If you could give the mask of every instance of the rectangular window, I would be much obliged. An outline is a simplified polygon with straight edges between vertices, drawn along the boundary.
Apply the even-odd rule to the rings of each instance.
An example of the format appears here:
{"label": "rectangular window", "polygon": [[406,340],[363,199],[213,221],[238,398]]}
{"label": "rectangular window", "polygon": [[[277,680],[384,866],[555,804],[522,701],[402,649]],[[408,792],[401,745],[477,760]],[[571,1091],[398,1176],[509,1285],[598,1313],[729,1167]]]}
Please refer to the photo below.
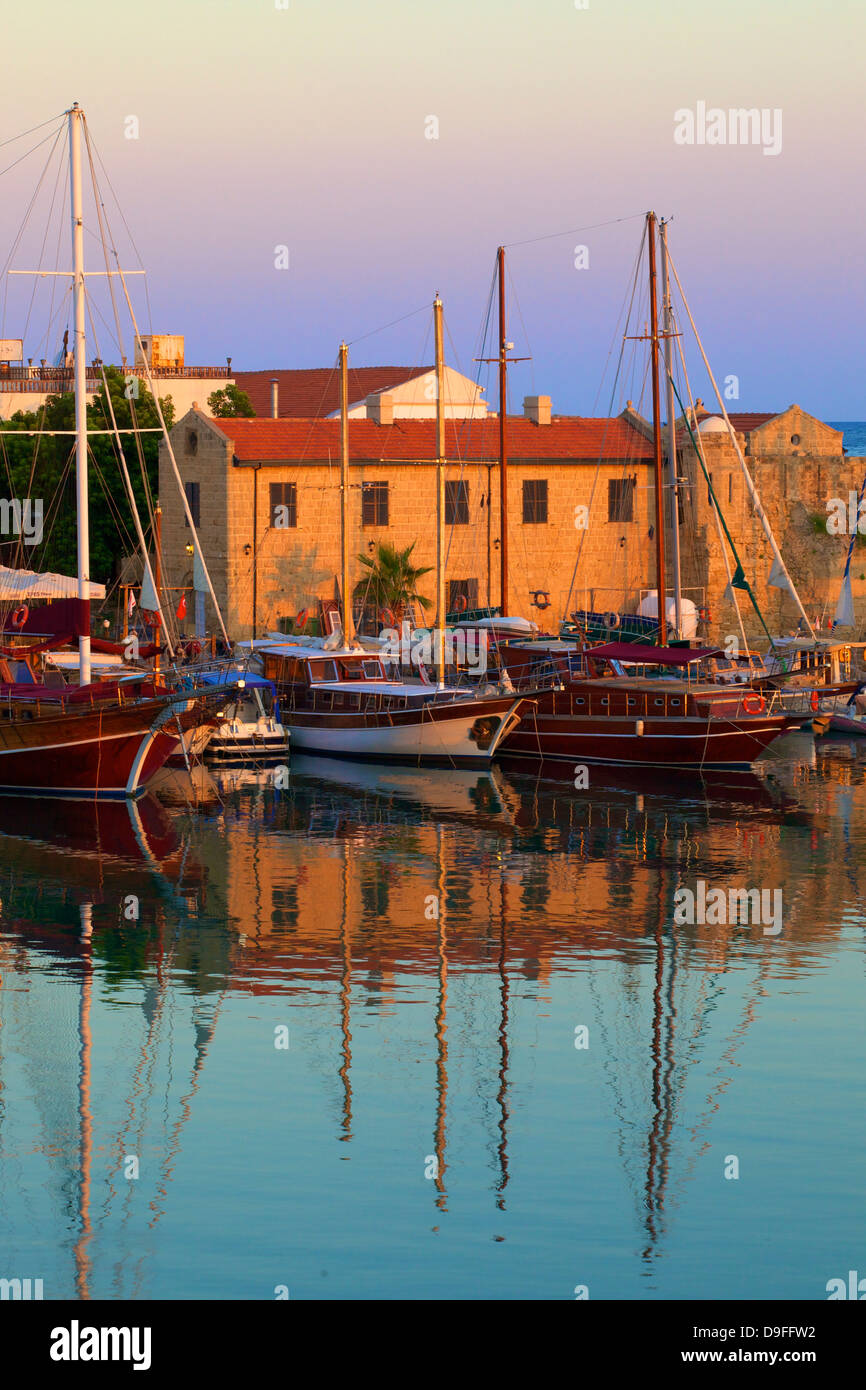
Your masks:
{"label": "rectangular window", "polygon": [[[200,526],[200,484],[197,482],[187,482],[184,486],[185,493],[190,512],[192,516],[194,526],[197,528]],[[189,528],[189,521],[185,516],[185,525]]]}
{"label": "rectangular window", "polygon": [[387,481],[376,481],[362,483],[362,526],[388,527],[389,522],[388,485]]}
{"label": "rectangular window", "polygon": [[548,519],[548,480],[524,480],[523,485],[523,524],[546,524]]}
{"label": "rectangular window", "polygon": [[469,523],[469,506],[468,483],[462,480],[445,480],[445,525],[464,525]]}
{"label": "rectangular window", "polygon": [[471,610],[478,610],[478,590],[479,584],[476,578],[472,579],[448,580],[448,597],[447,604],[449,616],[453,614],[458,616]]}
{"label": "rectangular window", "polygon": [[270,525],[275,529],[285,529],[297,527],[297,485],[293,483],[270,483],[269,488],[269,511]]}
{"label": "rectangular window", "polygon": [[608,522],[632,522],[634,518],[634,504],[635,478],[608,481]]}

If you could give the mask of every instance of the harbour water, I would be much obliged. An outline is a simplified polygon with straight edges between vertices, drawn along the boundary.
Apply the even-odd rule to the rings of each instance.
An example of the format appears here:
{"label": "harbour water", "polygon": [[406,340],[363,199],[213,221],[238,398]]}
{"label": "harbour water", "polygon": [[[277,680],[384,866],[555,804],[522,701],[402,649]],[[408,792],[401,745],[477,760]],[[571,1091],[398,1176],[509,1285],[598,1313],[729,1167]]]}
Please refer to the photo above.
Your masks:
{"label": "harbour water", "polygon": [[[267,774],[220,772],[217,801],[205,809],[0,803],[0,1277],[41,1279],[44,1298],[414,1298],[827,1299],[827,1281],[866,1267],[863,969],[866,962],[866,746],[789,735],[760,773],[707,780],[591,771],[588,789],[509,766],[490,773],[378,769],[296,757],[284,791]],[[782,927],[675,921],[675,893],[697,886],[782,891]]]}

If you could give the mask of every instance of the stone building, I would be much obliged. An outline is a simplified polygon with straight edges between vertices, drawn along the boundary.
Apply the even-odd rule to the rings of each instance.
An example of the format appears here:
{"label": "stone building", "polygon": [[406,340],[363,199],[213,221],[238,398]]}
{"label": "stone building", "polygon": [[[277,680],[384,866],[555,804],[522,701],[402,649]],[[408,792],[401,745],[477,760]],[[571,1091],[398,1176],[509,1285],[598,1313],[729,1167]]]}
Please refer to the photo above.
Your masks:
{"label": "stone building", "polygon": [[[172,443],[228,630],[237,638],[251,635],[265,633],[320,599],[334,599],[340,568],[340,423],[338,419],[212,419],[192,410],[172,430]],[[627,595],[651,587],[654,562],[652,535],[652,444],[627,420],[551,416],[548,397],[526,399],[524,416],[508,421],[510,611],[552,623],[575,607],[620,608]],[[436,448],[434,419],[397,419],[389,423],[354,418],[349,423],[352,585],[364,574],[356,556],[373,552],[378,539],[413,548],[413,564],[436,566]],[[446,421],[447,604],[468,609],[499,604],[500,534],[498,418]],[[193,584],[191,537],[163,447],[160,474],[166,583],[180,586]],[[429,573],[421,586],[427,597],[435,598],[435,574]],[[579,553],[581,573],[572,587]]]}
{"label": "stone building", "polygon": [[[794,405],[779,414],[731,414],[729,418],[788,570],[811,620],[825,629],[832,621],[851,535],[828,532],[829,502],[857,493],[862,485],[866,461],[845,455],[842,434]],[[768,583],[774,558],[751,497],[733,441],[723,419],[704,410],[698,402],[691,429],[698,435],[710,479],[748,580],[771,632],[779,635],[796,629],[800,614],[788,591]],[[712,618],[709,630],[715,641],[737,631],[735,606],[724,598],[728,578],[718,526],[709,503],[709,490],[689,434],[681,420],[682,475],[688,480],[683,490],[683,584],[703,587]],[[861,622],[866,615],[866,553],[857,542],[850,570],[856,611]],[[747,636],[757,640],[763,635],[761,625],[746,595],[739,594],[739,601]]]}
{"label": "stone building", "polygon": [[[192,409],[171,432],[174,448],[227,627],[235,638],[277,630],[303,608],[315,613],[317,600],[338,598],[340,559],[340,423],[335,417],[212,420]],[[547,396],[526,399],[522,416],[509,419],[509,611],[535,619],[550,630],[575,609],[634,611],[642,596],[655,588],[653,452],[651,427],[630,403],[620,417],[597,419],[553,415]],[[730,420],[793,579],[812,619],[828,625],[835,607],[849,536],[827,532],[828,502],[860,490],[866,461],[844,455],[841,434],[793,405],[783,413],[734,414]],[[413,563],[435,566],[436,471],[434,419],[401,417],[364,398],[365,416],[349,419],[352,585],[364,572],[357,555],[372,554],[379,539],[414,548]],[[446,421],[447,590],[449,611],[499,605],[499,419],[486,413]],[[795,630],[799,614],[789,593],[768,584],[773,559],[726,424],[698,404],[690,424],[700,441],[712,486],[767,624],[774,634]],[[709,615],[699,635],[717,642],[738,631],[734,607],[724,597],[728,577],[709,490],[684,421],[678,421],[681,561],[683,593]],[[160,479],[166,583],[193,586],[191,538],[163,448]],[[856,545],[852,573],[855,607],[866,615],[866,561]],[[745,595],[739,598],[748,637],[757,640],[763,631]],[[435,598],[435,576],[431,571],[421,585],[426,597]],[[667,583],[672,581],[670,544]]]}

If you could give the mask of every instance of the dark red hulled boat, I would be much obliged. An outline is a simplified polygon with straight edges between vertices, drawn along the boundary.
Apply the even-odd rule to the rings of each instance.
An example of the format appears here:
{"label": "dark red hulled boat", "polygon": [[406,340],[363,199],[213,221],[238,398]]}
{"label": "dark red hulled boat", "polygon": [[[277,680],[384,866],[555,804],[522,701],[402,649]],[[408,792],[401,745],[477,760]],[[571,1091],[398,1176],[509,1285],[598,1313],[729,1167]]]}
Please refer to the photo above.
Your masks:
{"label": "dark red hulled boat", "polygon": [[162,767],[178,740],[177,718],[184,726],[197,702],[168,692],[149,698],[135,698],[131,691],[124,697],[122,689],[96,686],[61,691],[39,687],[6,686],[0,684],[0,792],[57,796],[132,797],[140,795],[149,779]]}
{"label": "dark red hulled boat", "polygon": [[610,662],[636,661],[642,665],[686,669],[707,655],[705,650],[616,646],[577,651],[573,644],[556,642],[503,648],[502,656],[516,684],[538,683],[543,667],[554,670],[562,682],[562,689],[542,692],[501,746],[501,754],[571,762],[704,769],[749,767],[780,734],[803,723],[803,717],[775,709],[759,692],[672,679],[600,674]]}

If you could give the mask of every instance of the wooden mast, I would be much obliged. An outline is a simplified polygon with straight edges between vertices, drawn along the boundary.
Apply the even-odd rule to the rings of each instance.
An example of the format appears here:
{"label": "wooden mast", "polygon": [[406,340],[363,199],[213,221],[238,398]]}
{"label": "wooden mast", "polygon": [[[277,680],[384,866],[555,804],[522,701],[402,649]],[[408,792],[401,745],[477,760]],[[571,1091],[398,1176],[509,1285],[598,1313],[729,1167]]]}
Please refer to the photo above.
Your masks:
{"label": "wooden mast", "polygon": [[444,368],[442,302],[437,293],[434,303],[435,370],[436,374],[436,443],[437,465],[437,565],[436,569],[437,589],[437,675],[439,687],[444,687],[445,681],[446,570],[445,555],[445,442],[444,419]]}
{"label": "wooden mast", "polygon": [[668,448],[667,446],[667,470],[670,502],[671,550],[674,589],[676,635],[679,640],[683,635],[678,486],[675,411],[673,373],[673,345],[674,327],[670,285],[666,222],[663,218],[659,224],[662,290]]}
{"label": "wooden mast", "polygon": [[341,421],[341,526],[342,558],[341,573],[343,637],[345,646],[350,647],[355,639],[349,571],[349,441],[348,418],[347,347],[344,341],[339,348]]}
{"label": "wooden mast", "polygon": [[658,626],[657,645],[664,646],[666,641],[665,543],[664,532],[664,507],[659,375],[659,344],[656,259],[656,218],[654,212],[648,212],[647,217],[647,231],[649,263],[650,329],[655,492],[655,529],[656,537]]}
{"label": "wooden mast", "polygon": [[500,597],[501,617],[506,617],[508,613],[508,505],[507,414],[507,352],[505,306],[505,247],[500,245],[497,252],[499,317],[499,430],[500,452]]}

